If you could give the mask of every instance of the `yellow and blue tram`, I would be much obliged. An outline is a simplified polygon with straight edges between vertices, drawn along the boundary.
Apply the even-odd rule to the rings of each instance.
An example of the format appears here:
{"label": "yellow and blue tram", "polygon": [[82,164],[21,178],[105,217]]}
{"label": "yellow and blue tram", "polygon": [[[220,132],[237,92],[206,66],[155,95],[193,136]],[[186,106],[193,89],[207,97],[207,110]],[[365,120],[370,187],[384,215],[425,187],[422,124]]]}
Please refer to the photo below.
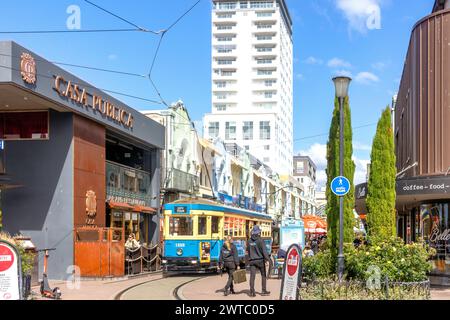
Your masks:
{"label": "yellow and blue tram", "polygon": [[261,235],[265,243],[267,251],[270,255],[272,244],[272,219],[265,214],[238,208],[230,207],[213,201],[202,199],[184,199],[164,206],[164,234],[163,269],[166,273],[179,272],[205,272],[217,270],[220,251],[226,236],[232,236],[242,265],[245,264],[246,246],[251,231],[254,225],[259,225],[262,231]]}

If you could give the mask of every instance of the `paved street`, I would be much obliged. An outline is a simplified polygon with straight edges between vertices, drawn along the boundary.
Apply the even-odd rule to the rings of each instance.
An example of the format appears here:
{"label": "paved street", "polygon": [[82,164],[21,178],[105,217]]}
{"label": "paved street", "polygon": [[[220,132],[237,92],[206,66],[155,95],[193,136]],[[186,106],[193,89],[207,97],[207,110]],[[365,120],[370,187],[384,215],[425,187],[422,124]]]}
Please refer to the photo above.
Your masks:
{"label": "paved street", "polygon": [[[257,274],[256,283],[256,291],[257,295],[254,299],[248,296],[249,291],[248,282],[241,284],[235,285],[236,295],[223,296],[223,288],[226,282],[226,276],[212,275],[208,276],[198,275],[171,276],[163,279],[162,274],[153,274],[134,278],[119,280],[102,280],[82,281],[79,288],[71,288],[64,282],[51,282],[52,287],[57,286],[61,288],[63,300],[112,300],[116,299],[125,300],[226,300],[234,301],[244,300],[275,300],[279,298],[279,292],[281,284],[281,280],[271,279],[268,280],[268,290],[272,292],[270,296],[260,296],[261,286],[260,276]],[[431,296],[432,300],[450,300],[450,289],[442,289],[434,288],[431,292]],[[33,287],[33,299],[40,300],[44,300],[37,294],[39,291],[39,287]]]}
{"label": "paved street", "polygon": [[194,281],[200,278],[197,276],[172,276],[174,277],[162,278],[154,281],[148,282],[130,289],[121,295],[120,300],[177,300],[175,294],[178,287],[190,281]]}
{"label": "paved street", "polygon": [[[163,278],[161,273],[154,274],[127,279],[119,280],[116,279],[112,280],[87,280],[81,281],[79,288],[73,288],[65,282],[61,281],[50,281],[51,288],[58,287],[62,290],[62,300],[114,300],[119,293],[131,287],[150,281],[155,281]],[[32,287],[33,299],[38,300],[44,300],[40,297],[38,285],[37,287]]]}
{"label": "paved street", "polygon": [[[222,276],[216,275],[194,281],[189,283],[179,289],[178,294],[179,298],[183,300],[274,300],[279,299],[279,295],[281,284],[281,280],[268,279],[267,285],[267,289],[271,292],[270,296],[261,296],[261,279],[259,275],[257,275],[255,283],[255,288],[257,296],[254,298],[249,297],[249,285],[248,281],[245,283],[235,285],[235,295],[230,295],[224,298],[223,289],[227,280],[227,276]],[[247,280],[249,280],[249,274],[247,274]]]}

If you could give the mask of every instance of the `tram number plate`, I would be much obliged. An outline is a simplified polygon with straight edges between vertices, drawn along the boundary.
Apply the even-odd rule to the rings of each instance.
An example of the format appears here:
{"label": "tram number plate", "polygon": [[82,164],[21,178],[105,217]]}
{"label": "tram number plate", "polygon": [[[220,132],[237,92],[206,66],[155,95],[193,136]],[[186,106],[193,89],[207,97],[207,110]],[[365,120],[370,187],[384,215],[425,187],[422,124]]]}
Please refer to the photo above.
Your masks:
{"label": "tram number plate", "polygon": [[175,209],[175,213],[187,213],[187,207],[183,206],[176,206]]}

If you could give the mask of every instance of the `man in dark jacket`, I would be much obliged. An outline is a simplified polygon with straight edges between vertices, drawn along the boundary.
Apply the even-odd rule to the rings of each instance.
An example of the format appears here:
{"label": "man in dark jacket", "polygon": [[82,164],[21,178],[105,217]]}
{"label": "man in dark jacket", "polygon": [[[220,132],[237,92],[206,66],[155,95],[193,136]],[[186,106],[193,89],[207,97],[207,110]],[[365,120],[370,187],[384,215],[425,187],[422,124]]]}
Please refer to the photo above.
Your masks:
{"label": "man in dark jacket", "polygon": [[257,270],[259,270],[261,274],[262,280],[262,295],[269,295],[270,293],[266,287],[266,271],[265,262],[271,260],[267,252],[264,241],[261,238],[261,230],[257,224],[251,231],[251,237],[248,241],[247,245],[247,249],[249,261],[250,271],[250,297],[255,297],[256,296],[254,284]]}
{"label": "man in dark jacket", "polygon": [[230,292],[235,295],[235,292],[233,286],[233,275],[234,271],[238,268],[239,262],[238,252],[236,247],[233,243],[232,236],[227,236],[224,243],[223,247],[221,248],[219,260],[219,268],[224,268],[228,275],[228,280],[224,290],[224,296],[228,296]]}

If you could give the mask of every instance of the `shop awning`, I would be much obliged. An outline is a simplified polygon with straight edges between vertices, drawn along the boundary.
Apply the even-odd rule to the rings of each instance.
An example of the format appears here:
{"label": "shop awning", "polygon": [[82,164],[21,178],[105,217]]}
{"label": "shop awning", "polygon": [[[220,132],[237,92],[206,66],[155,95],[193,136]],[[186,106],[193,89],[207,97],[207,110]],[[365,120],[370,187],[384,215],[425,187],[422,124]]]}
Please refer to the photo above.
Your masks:
{"label": "shop awning", "polygon": [[134,212],[139,212],[152,214],[156,214],[157,212],[158,211],[154,208],[143,206],[135,206],[133,209]]}
{"label": "shop awning", "polygon": [[304,222],[305,228],[305,233],[312,234],[326,234],[327,232],[327,222],[321,218],[317,216],[308,215],[303,217],[302,218]]}
{"label": "shop awning", "polygon": [[108,204],[110,208],[115,209],[126,210],[133,211],[134,207],[126,203],[122,203],[118,202],[109,201]]}

